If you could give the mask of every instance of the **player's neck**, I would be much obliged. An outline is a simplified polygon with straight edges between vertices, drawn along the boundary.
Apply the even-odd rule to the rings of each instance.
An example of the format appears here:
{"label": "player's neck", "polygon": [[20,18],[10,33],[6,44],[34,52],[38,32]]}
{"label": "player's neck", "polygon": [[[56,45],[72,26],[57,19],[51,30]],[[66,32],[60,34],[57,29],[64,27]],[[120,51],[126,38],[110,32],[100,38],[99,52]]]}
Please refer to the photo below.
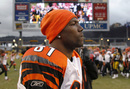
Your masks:
{"label": "player's neck", "polygon": [[55,48],[61,52],[65,55],[70,59],[71,59],[73,51],[73,49],[66,48],[64,45],[53,42],[54,43],[50,44],[50,46]]}

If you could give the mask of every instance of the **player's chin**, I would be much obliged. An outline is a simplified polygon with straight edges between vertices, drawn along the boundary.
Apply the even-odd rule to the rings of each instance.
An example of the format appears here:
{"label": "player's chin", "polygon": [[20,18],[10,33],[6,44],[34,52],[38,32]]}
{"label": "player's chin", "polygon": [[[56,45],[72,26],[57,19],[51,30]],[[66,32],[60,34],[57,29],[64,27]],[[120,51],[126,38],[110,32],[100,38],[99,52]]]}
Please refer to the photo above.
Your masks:
{"label": "player's chin", "polygon": [[78,44],[79,47],[83,47],[83,41],[79,41]]}
{"label": "player's chin", "polygon": [[79,42],[80,42],[81,45],[83,45],[84,41],[83,37],[82,37]]}

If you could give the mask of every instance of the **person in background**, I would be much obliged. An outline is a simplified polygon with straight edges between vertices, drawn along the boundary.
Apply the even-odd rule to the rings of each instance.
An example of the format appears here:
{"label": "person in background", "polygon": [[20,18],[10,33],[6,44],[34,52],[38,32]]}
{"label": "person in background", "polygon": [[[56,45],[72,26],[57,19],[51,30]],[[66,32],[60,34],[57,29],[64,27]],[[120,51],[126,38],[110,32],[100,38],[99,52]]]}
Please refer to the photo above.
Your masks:
{"label": "person in background", "polygon": [[[84,66],[86,70],[86,74],[87,80],[88,82],[85,83],[85,85],[86,89],[92,89],[92,81],[97,79],[98,77],[98,69],[94,61],[91,59],[90,58],[91,51],[86,47],[84,47],[83,50],[83,60],[82,58],[83,62],[83,66]],[[83,72],[83,74],[84,74],[84,73]]]}
{"label": "person in background", "polygon": [[130,73],[129,75],[130,67],[130,47],[128,47],[127,58],[127,70],[126,77],[129,78],[129,77]]}
{"label": "person in background", "polygon": [[121,75],[125,77],[127,75],[128,71],[128,59],[127,54],[129,50],[128,48],[127,48],[123,50],[122,55],[123,68],[123,72],[122,70]]}
{"label": "person in background", "polygon": [[110,76],[112,76],[112,71],[110,61],[111,63],[111,52],[109,51],[107,51],[104,57],[105,57],[105,70],[107,75],[107,69],[108,71]]}
{"label": "person in background", "polygon": [[106,76],[106,65],[105,58],[106,50],[104,49],[103,48],[101,52],[102,60],[102,67],[101,68],[102,72],[102,76]]}
{"label": "person in background", "polygon": [[99,53],[99,68],[98,66],[99,70],[99,72],[102,76],[103,68],[103,61],[104,63],[103,56],[103,52],[101,50]]}
{"label": "person in background", "polygon": [[113,55],[112,61],[111,61],[113,65],[113,75],[112,79],[114,79],[118,77],[118,71],[119,63],[122,57],[121,52],[120,54],[120,49],[119,48],[115,48],[116,51],[115,52]]}
{"label": "person in background", "polygon": [[13,65],[14,70],[16,70],[16,64],[14,60],[16,59],[16,55],[15,52],[12,52],[11,56],[9,70]]}
{"label": "person in background", "polygon": [[7,71],[7,57],[8,59],[7,55],[4,50],[0,50],[0,60],[1,58],[0,63],[0,68],[1,70],[0,75],[4,73],[5,73],[5,80],[8,80]]}
{"label": "person in background", "polygon": [[88,48],[90,53],[89,57],[94,63],[95,57],[93,51],[91,48]]}
{"label": "person in background", "polygon": [[100,51],[98,47],[94,49],[94,54],[95,60],[94,60],[96,65],[98,68],[99,70],[99,53],[100,55],[99,51]]}

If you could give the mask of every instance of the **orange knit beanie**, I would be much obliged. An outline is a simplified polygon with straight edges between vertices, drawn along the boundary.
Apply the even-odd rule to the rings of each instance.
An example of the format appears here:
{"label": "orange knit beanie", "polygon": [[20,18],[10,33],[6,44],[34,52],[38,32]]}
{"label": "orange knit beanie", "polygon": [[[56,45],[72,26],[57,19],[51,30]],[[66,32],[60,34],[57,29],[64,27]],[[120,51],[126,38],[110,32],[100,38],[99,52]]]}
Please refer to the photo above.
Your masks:
{"label": "orange knit beanie", "polygon": [[72,18],[76,17],[77,19],[76,15],[69,11],[67,10],[59,9],[57,10],[53,10],[45,15],[42,20],[41,23],[41,31],[43,35],[47,35],[46,36],[49,41],[50,44],[55,38],[64,28]]}

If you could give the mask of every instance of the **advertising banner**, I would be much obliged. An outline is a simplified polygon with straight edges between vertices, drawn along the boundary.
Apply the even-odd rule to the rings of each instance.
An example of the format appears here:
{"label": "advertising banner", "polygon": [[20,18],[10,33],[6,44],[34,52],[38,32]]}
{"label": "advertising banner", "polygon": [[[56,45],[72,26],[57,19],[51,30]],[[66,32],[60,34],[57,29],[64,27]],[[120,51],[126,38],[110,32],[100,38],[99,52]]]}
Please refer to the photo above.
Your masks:
{"label": "advertising banner", "polygon": [[44,2],[78,2],[78,0],[44,0]]}
{"label": "advertising banner", "polygon": [[104,21],[108,20],[107,19],[107,3],[93,3],[93,20]]}
{"label": "advertising banner", "polygon": [[15,0],[14,7],[14,13],[13,17],[14,23],[14,30],[21,31],[39,31],[40,29],[40,24],[42,19],[51,8],[56,9],[65,9],[70,11],[74,13],[77,17],[81,26],[84,28],[84,31],[109,31],[109,5],[108,0]]}
{"label": "advertising banner", "polygon": [[96,31],[100,30],[109,29],[107,27],[107,23],[82,23],[80,24],[84,29],[84,31],[92,30],[90,31],[94,30]]}
{"label": "advertising banner", "polygon": [[15,0],[15,2],[30,2],[30,0]]}
{"label": "advertising banner", "polygon": [[14,0],[17,2],[42,2],[42,0]]}
{"label": "advertising banner", "polygon": [[16,22],[15,25],[15,29],[18,31],[36,31],[36,30],[40,31],[40,24],[35,24],[31,23],[33,24],[27,23]]}
{"label": "advertising banner", "polygon": [[14,24],[16,25],[16,30],[21,30],[22,28],[22,23],[18,23]]}
{"label": "advertising banner", "polygon": [[27,3],[15,3],[15,21],[29,21],[29,4]]}

